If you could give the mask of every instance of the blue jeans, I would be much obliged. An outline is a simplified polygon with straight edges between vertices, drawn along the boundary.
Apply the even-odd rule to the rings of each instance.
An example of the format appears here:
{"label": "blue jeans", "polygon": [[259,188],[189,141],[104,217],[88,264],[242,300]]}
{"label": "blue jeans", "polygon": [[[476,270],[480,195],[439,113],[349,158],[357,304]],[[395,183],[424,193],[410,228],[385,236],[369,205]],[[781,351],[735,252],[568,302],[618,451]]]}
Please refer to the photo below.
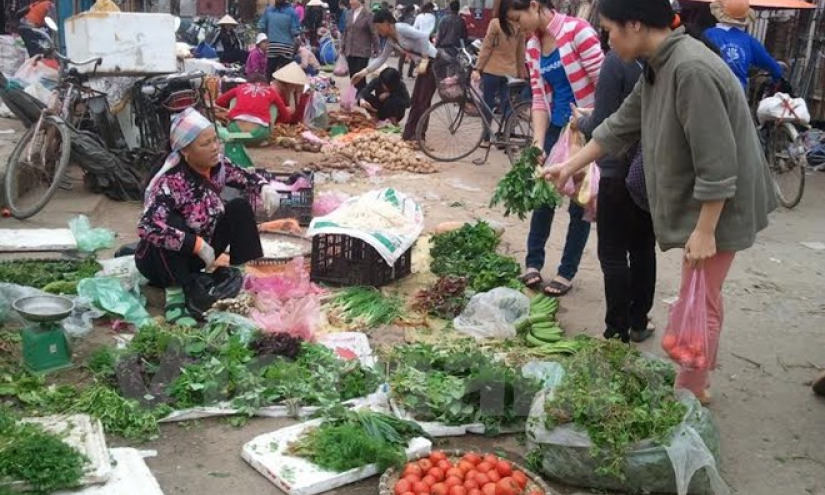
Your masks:
{"label": "blue jeans", "polygon": [[[569,209],[570,221],[560,264],[556,274],[570,281],[575,277],[581,260],[582,254],[590,234],[591,224],[583,220],[584,208],[570,200]],[[534,211],[531,218],[530,229],[528,234],[527,245],[526,267],[542,271],[545,261],[545,247],[550,235],[555,209],[550,207],[542,207]],[[561,134],[561,128],[550,124],[547,130],[544,146],[545,153],[549,153]]]}
{"label": "blue jeans", "polygon": [[[485,104],[491,110],[495,107],[496,99],[498,99],[501,111],[505,120],[510,113],[509,90],[506,77],[489,74],[482,74],[482,93]],[[484,107],[483,110],[488,120],[492,123],[492,115]],[[484,140],[489,142],[490,138],[489,132],[485,130]]]}

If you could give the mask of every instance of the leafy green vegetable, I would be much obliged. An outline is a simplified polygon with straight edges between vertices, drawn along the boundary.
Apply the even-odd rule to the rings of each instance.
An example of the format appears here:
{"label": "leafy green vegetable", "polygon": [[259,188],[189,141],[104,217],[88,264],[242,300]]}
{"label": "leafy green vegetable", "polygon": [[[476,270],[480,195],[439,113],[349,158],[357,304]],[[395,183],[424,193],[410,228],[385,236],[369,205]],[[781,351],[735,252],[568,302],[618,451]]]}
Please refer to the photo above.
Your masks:
{"label": "leafy green vegetable", "polygon": [[93,277],[102,267],[94,259],[90,258],[82,261],[66,260],[13,260],[0,262],[0,282],[5,282],[29,286],[44,290],[51,293],[76,294],[77,284],[81,279]]}
{"label": "leafy green vegetable", "polygon": [[440,278],[429,288],[419,291],[416,295],[416,300],[414,304],[414,308],[427,313],[438,318],[451,319],[459,315],[463,310],[467,303],[467,297],[465,293],[468,280],[464,277],[445,276]]}
{"label": "leafy green vegetable", "polygon": [[430,253],[432,259],[430,269],[435,274],[441,276],[466,277],[470,288],[479,293],[498,287],[522,288],[517,279],[520,269],[519,264],[513,259],[495,252],[501,240],[487,223],[481,221],[474,224],[466,224],[459,229],[434,236]]}
{"label": "leafy green vegetable", "polygon": [[345,322],[361,324],[368,329],[392,323],[402,316],[403,301],[396,297],[386,296],[376,289],[368,287],[351,287],[343,290],[336,295],[329,305],[330,309],[339,313]]}
{"label": "leafy green vegetable", "polygon": [[77,486],[84,473],[84,467],[89,460],[79,452],[61,440],[58,436],[45,431],[38,425],[19,422],[6,410],[0,408],[0,483],[19,481],[25,482],[38,493],[50,493],[58,490]]}
{"label": "leafy green vegetable", "polygon": [[564,363],[565,374],[552,399],[546,402],[547,427],[551,429],[559,425],[572,422],[586,429],[594,445],[592,454],[603,460],[598,474],[620,476],[624,455],[638,442],[648,439],[665,442],[685,417],[686,407],[675,399],[673,390],[675,372],[671,364],[642,356],[636,348],[616,341],[600,341],[593,339]]}
{"label": "leafy green vegetable", "polygon": [[504,215],[508,216],[512,213],[516,214],[520,219],[524,220],[527,214],[542,206],[555,207],[561,203],[561,197],[553,185],[541,178],[536,177],[542,151],[536,147],[531,147],[524,150],[517,161],[501,180],[498,184],[490,203],[490,207],[503,203],[505,207]]}
{"label": "leafy green vegetable", "polygon": [[84,413],[100,420],[107,433],[119,435],[125,438],[139,440],[149,440],[157,437],[159,433],[158,418],[167,415],[170,410],[163,408],[157,408],[151,411],[145,409],[135,400],[126,399],[118,394],[114,389],[101,385],[93,385],[82,392],[79,398],[72,405],[70,410],[74,413]]}

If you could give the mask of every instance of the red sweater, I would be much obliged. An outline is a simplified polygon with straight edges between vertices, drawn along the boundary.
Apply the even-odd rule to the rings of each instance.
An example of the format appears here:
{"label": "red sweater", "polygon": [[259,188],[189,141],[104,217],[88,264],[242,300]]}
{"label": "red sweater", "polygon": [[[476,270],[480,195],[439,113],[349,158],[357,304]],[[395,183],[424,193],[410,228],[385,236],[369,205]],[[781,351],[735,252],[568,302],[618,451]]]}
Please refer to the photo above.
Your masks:
{"label": "red sweater", "polygon": [[236,87],[220,96],[216,101],[217,105],[224,108],[229,108],[231,101],[236,100],[235,106],[230,110],[228,117],[232,120],[241,115],[248,115],[259,119],[263,122],[270,123],[270,106],[275,105],[278,111],[277,123],[290,123],[292,116],[280,95],[276,90],[269,86],[261,84],[253,84],[247,83]]}

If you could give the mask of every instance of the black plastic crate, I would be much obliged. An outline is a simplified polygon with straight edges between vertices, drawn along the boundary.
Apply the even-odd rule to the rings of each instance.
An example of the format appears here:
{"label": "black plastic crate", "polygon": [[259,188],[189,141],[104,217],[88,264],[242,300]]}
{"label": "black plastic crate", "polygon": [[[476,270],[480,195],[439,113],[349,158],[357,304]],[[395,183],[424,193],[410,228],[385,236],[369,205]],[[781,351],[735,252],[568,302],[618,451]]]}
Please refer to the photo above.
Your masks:
{"label": "black plastic crate", "polygon": [[307,171],[292,174],[272,172],[264,170],[258,170],[258,172],[269,180],[281,182],[290,186],[301,177],[306,177],[310,183],[310,187],[291,192],[287,192],[281,193],[282,195],[280,206],[276,212],[269,218],[258,220],[265,221],[289,218],[297,219],[300,225],[307,226],[311,223],[313,217],[312,210],[314,199],[314,175],[312,171]]}
{"label": "black plastic crate", "polygon": [[394,266],[389,266],[374,248],[367,243],[357,238],[338,234],[321,234],[313,237],[313,246],[311,260],[311,277],[312,281],[338,286],[362,286],[381,287],[411,274],[412,264],[412,246],[396,262]]}

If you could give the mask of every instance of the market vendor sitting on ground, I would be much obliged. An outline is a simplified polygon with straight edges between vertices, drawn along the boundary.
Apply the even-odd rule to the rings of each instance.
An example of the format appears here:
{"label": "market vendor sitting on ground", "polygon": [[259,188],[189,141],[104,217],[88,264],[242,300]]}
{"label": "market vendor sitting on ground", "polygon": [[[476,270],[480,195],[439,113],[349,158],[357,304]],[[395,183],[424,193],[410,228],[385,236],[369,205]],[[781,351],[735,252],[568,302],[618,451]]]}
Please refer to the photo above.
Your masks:
{"label": "market vendor sitting on ground", "polygon": [[[278,194],[267,185],[267,180],[254,172],[237,167],[220,155],[220,146],[214,124],[191,107],[174,118],[170,132],[171,153],[147,187],[143,213],[138,226],[139,242],[135,257],[137,269],[155,287],[175,289],[167,290],[167,322],[179,324],[195,324],[188,311],[197,316],[209,309],[216,300],[196,281],[198,273],[213,266],[217,257],[231,247],[230,264],[236,266],[263,256],[253,205],[279,203],[272,200]],[[246,196],[224,203],[220,195],[226,186],[241,190]]]}
{"label": "market vendor sitting on ground", "polygon": [[226,15],[218,21],[219,28],[214,38],[210,44],[218,54],[220,62],[226,64],[239,63],[245,63],[248,55],[240,38],[234,29],[238,24],[236,20],[230,16]]}
{"label": "market vendor sitting on ground", "polygon": [[310,90],[307,89],[309,80],[306,74],[297,63],[293,62],[272,73],[273,87],[289,109],[289,116],[283,118],[279,115],[276,123],[296,124],[301,122],[305,111],[311,97]]}
{"label": "market vendor sitting on ground", "polygon": [[256,37],[255,44],[255,48],[251,50],[247,59],[245,67],[245,74],[248,81],[257,76],[268,81],[268,74],[267,67],[268,63],[267,56],[267,52],[269,43],[267,35],[263,33],[259,33]]}
{"label": "market vendor sitting on ground", "polygon": [[374,118],[379,121],[389,121],[396,126],[404,117],[407,109],[410,105],[410,97],[407,89],[402,80],[401,72],[394,68],[386,68],[358,94],[358,106],[364,109]]}
{"label": "market vendor sitting on ground", "polygon": [[[255,75],[250,78],[250,82],[238,86],[220,96],[216,101],[217,106],[223,109],[228,109],[227,119],[231,120],[227,130],[234,133],[251,133],[251,138],[242,140],[245,145],[254,146],[268,146],[273,121],[280,123],[295,123],[300,121],[300,115],[293,115],[292,111],[288,109],[281,95],[271,86],[266,84],[264,76]],[[272,107],[277,108],[277,116],[272,116]]]}

